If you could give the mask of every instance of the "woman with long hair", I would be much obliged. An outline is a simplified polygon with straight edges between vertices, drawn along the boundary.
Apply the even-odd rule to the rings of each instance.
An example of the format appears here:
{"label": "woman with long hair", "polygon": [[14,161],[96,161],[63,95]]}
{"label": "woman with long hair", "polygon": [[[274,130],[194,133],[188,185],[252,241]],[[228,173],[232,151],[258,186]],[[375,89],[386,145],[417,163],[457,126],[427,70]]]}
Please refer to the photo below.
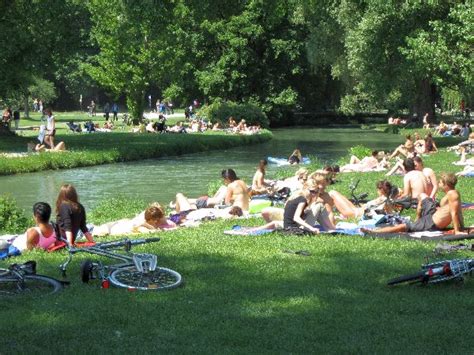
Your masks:
{"label": "woman with long hair", "polygon": [[253,177],[251,190],[251,194],[254,195],[264,194],[268,192],[268,186],[265,181],[266,168],[268,163],[266,159],[259,160],[259,164],[255,173]]}
{"label": "woman with long hair", "polygon": [[80,203],[76,190],[73,185],[67,184],[61,186],[56,203],[57,222],[59,226],[61,235],[62,237],[66,238],[69,245],[74,245],[79,230],[83,233],[89,242],[94,242],[92,236],[88,230],[86,224],[86,215],[84,207]]}

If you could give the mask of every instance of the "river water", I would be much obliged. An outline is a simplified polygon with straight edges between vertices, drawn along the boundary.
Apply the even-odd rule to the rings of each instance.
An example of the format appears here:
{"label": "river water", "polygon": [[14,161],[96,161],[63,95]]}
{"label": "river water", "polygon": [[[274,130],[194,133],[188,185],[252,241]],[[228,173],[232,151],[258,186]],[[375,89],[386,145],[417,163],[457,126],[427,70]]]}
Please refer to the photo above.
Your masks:
{"label": "river water", "polygon": [[[87,209],[93,208],[101,199],[119,195],[166,203],[174,199],[176,192],[182,192],[191,197],[196,197],[207,193],[208,181],[219,180],[221,169],[232,168],[249,184],[259,160],[265,157],[288,157],[295,148],[299,148],[304,156],[311,155],[316,156],[323,161],[333,161],[345,155],[349,147],[362,144],[373,149],[385,150],[392,149],[403,140],[400,136],[349,128],[336,129],[310,128],[274,129],[274,140],[263,144],[239,147],[225,150],[185,155],[181,156],[133,162],[112,164],[67,170],[49,171],[0,177],[0,194],[8,194],[15,198],[19,206],[28,210],[36,201],[45,201],[53,205],[60,187],[64,183],[72,183],[78,191],[81,201]],[[270,178],[280,168],[270,165],[267,173]]]}

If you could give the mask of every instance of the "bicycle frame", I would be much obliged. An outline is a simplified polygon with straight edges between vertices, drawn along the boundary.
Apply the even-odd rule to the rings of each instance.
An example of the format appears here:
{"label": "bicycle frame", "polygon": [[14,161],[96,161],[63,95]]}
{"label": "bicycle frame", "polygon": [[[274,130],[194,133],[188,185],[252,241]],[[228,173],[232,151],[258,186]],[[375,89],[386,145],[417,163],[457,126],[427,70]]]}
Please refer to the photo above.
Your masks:
{"label": "bicycle frame", "polygon": [[[65,275],[67,267],[72,260],[74,254],[79,253],[85,253],[102,256],[122,261],[122,263],[110,265],[102,266],[103,268],[112,269],[135,265],[137,264],[134,260],[134,256],[143,254],[135,254],[130,253],[131,247],[134,245],[143,244],[153,242],[158,242],[161,238],[150,238],[146,239],[139,239],[133,240],[127,239],[120,241],[113,242],[97,243],[96,245],[82,248],[68,246],[68,259],[63,263],[59,267],[63,275]],[[129,254],[123,254],[113,251],[120,247],[124,247],[124,250]],[[144,254],[145,255],[152,255],[150,254]]]}
{"label": "bicycle frame", "polygon": [[[462,279],[464,275],[469,273],[474,270],[474,259],[456,259],[452,260],[447,260],[429,264],[422,265],[422,270],[427,271],[428,283],[436,283],[445,281],[453,279]],[[435,276],[438,277],[431,278]]]}

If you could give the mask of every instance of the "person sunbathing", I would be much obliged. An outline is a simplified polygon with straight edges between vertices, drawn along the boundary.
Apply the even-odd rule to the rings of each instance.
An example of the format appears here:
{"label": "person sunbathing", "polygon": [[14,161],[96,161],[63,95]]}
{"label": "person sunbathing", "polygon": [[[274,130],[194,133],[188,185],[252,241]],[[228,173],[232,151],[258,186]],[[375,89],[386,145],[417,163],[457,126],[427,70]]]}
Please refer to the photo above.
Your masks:
{"label": "person sunbathing", "polygon": [[464,229],[460,194],[455,188],[457,183],[457,179],[455,175],[451,173],[442,173],[439,183],[439,188],[443,190],[446,194],[440,202],[440,207],[436,208],[436,201],[425,194],[420,194],[417,212],[417,218],[415,222],[410,222],[392,226],[370,230],[362,227],[361,231],[365,233],[389,233],[412,232],[417,232],[435,230],[442,230],[453,224],[454,234],[465,234],[462,229]]}
{"label": "person sunbathing", "polygon": [[245,214],[240,207],[234,206],[221,209],[212,208],[192,209],[189,205],[190,209],[186,210],[176,213],[170,215],[170,220],[174,222],[177,225],[181,225],[185,226],[191,223],[198,222],[203,220],[226,219],[230,219],[243,216]]}
{"label": "person sunbathing", "polygon": [[364,172],[380,170],[386,168],[387,162],[384,157],[380,163],[379,162],[378,157],[380,156],[378,151],[373,151],[369,157],[365,157],[360,160],[354,155],[351,156],[349,164],[344,165],[340,168],[340,172]]}
{"label": "person sunbathing", "polygon": [[284,188],[289,188],[292,192],[303,188],[303,184],[307,181],[308,177],[308,170],[305,168],[299,168],[292,177],[281,180],[276,181],[275,185],[274,186],[274,191],[278,191]]}
{"label": "person sunbathing", "polygon": [[159,203],[153,203],[143,212],[131,219],[123,219],[116,221],[110,222],[94,227],[91,232],[93,236],[120,235],[136,233],[147,233],[159,230],[171,229],[176,228],[176,224],[172,221],[165,218],[164,209]]}
{"label": "person sunbathing", "polygon": [[62,141],[55,146],[56,147],[50,148],[44,143],[42,144],[40,143],[36,144],[32,142],[28,143],[27,145],[27,149],[28,151],[39,152],[54,152],[65,151],[66,149],[65,143]]}
{"label": "person sunbathing", "polygon": [[377,182],[376,186],[378,197],[359,207],[355,206],[352,202],[339,192],[334,190],[330,191],[329,194],[333,200],[336,208],[341,214],[343,216],[347,218],[360,218],[366,213],[374,212],[379,213],[391,212],[390,206],[386,204],[387,200],[390,196],[392,194],[393,188],[392,184],[386,180]]}

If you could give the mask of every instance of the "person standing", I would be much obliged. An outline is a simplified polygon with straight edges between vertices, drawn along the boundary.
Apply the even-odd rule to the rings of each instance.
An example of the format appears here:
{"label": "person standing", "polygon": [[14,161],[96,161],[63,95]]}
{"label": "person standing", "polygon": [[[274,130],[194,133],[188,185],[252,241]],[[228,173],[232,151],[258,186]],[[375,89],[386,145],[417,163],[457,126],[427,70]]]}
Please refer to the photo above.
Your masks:
{"label": "person standing", "polygon": [[104,106],[104,116],[106,121],[108,121],[109,120],[110,108],[109,102],[107,102]]}
{"label": "person standing", "polygon": [[44,141],[50,148],[50,149],[54,149],[55,145],[54,144],[54,137],[56,132],[55,125],[55,118],[52,113],[52,111],[49,107],[45,110],[46,118],[46,131]]}
{"label": "person standing", "polygon": [[113,120],[116,121],[118,120],[118,112],[119,110],[118,105],[115,101],[112,105]]}
{"label": "person standing", "polygon": [[18,109],[13,112],[13,118],[15,126],[15,131],[18,130],[19,126],[20,117],[20,113]]}

